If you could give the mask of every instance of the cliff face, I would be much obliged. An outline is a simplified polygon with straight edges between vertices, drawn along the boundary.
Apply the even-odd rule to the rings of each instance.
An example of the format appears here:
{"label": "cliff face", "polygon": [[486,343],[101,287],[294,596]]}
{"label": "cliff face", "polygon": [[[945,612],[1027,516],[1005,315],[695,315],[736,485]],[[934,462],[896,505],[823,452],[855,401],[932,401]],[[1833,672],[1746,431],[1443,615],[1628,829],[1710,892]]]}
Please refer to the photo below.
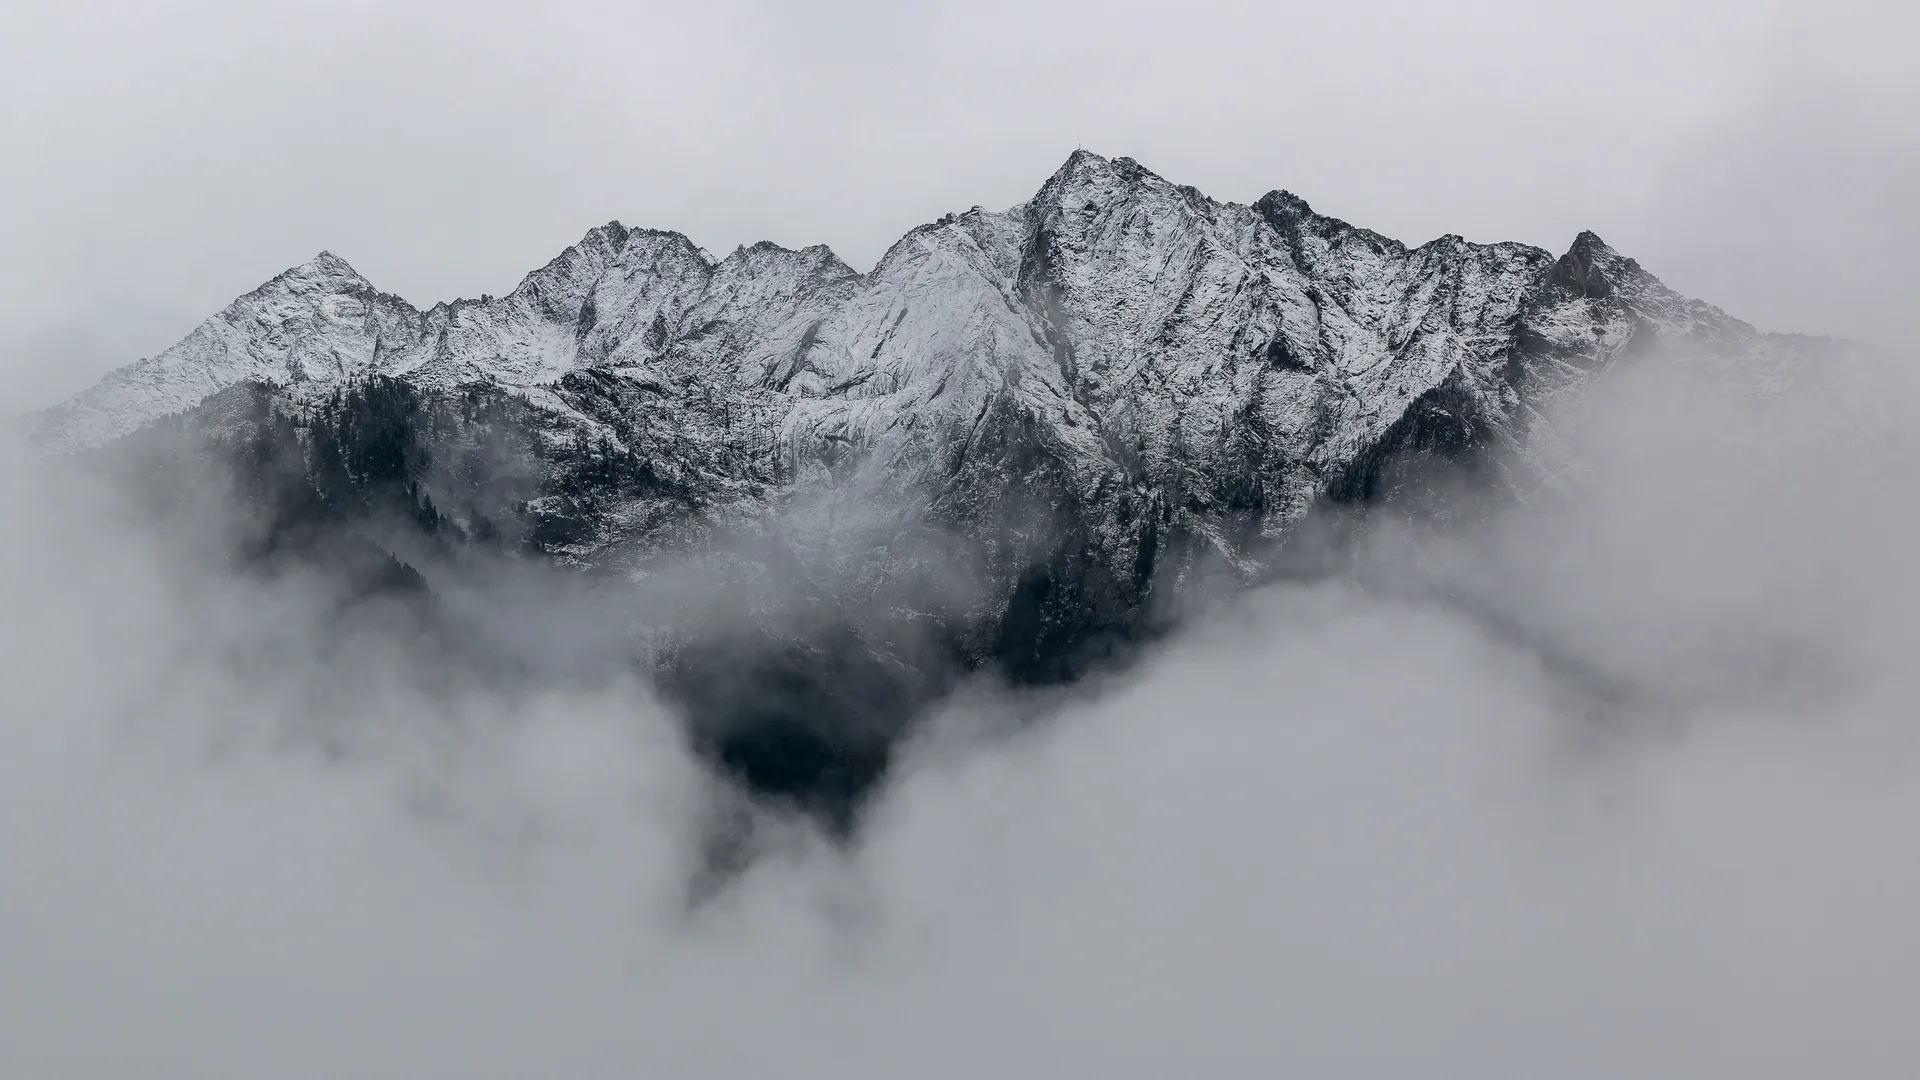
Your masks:
{"label": "cliff face", "polygon": [[[756,245],[716,260],[681,235],[606,224],[502,296],[415,309],[326,253],[243,296],[166,352],[123,369],[36,421],[44,445],[69,453],[111,442],[168,413],[205,425],[224,394],[250,393],[295,419],[293,453],[330,506],[368,506],[372,489],[400,492],[435,533],[595,571],[604,582],[702,581],[657,595],[636,646],[723,739],[742,724],[847,733],[839,745],[883,746],[948,670],[998,664],[1020,679],[1061,679],[1147,626],[1160,602],[1200,576],[1258,580],[1295,526],[1318,504],[1372,502],[1421,487],[1432,463],[1454,464],[1499,488],[1539,484],[1533,454],[1552,439],[1552,418],[1597,373],[1625,357],[1663,352],[1744,368],[1764,384],[1820,345],[1768,334],[1671,290],[1587,232],[1562,256],[1520,244],[1475,245],[1451,235],[1414,248],[1314,212],[1299,197],[1276,191],[1250,206],[1216,202],[1131,162],[1079,152],[1027,203],[999,213],[976,209],[912,230],[863,276],[825,250]],[[372,409],[400,450],[371,454]]]}

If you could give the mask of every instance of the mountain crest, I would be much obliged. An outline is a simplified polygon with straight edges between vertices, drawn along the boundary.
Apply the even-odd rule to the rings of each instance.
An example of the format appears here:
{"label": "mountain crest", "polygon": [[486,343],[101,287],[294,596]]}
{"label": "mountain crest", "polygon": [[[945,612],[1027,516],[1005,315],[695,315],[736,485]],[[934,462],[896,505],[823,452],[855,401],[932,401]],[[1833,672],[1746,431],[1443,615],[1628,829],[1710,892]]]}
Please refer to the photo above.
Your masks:
{"label": "mountain crest", "polygon": [[1606,298],[1614,293],[1614,285],[1606,268],[1620,258],[1594,231],[1582,231],[1567,252],[1556,261],[1547,278],[1547,285],[1567,290],[1583,298]]}
{"label": "mountain crest", "polygon": [[755,415],[784,416],[781,439],[849,439],[859,446],[934,414],[977,418],[991,393],[1011,393],[1090,469],[1116,444],[1146,462],[1180,460],[1198,435],[1232,446],[1241,424],[1265,433],[1261,506],[1306,506],[1313,477],[1380,438],[1412,404],[1460,372],[1472,372],[1494,429],[1517,424],[1513,391],[1491,373],[1525,370],[1529,348],[1598,358],[1651,325],[1669,338],[1710,337],[1723,352],[1760,340],[1753,328],[1672,292],[1587,231],[1559,258],[1523,245],[1474,245],[1451,235],[1417,249],[1316,212],[1301,196],[1277,189],[1250,206],[1216,202],[1129,159],[1075,150],[1029,202],[1003,214],[974,209],[913,230],[864,276],[820,244],[796,250],[761,241],[717,260],[681,233],[609,223],[595,227],[506,295],[438,305],[424,312],[376,290],[343,259],[326,251],[250,292],[165,353],[121,370],[39,420],[44,439],[65,448],[97,444],[243,380],[257,380],[299,399],[375,373],[434,390],[476,383],[516,389],[557,408],[556,389],[573,373],[611,370],[652,385],[678,379],[713,395],[772,394],[740,405]]}
{"label": "mountain crest", "polygon": [[307,261],[276,274],[246,296],[262,295],[276,287],[301,293],[310,293],[316,291],[347,291],[371,288],[371,284],[344,259],[330,251],[323,250]]}

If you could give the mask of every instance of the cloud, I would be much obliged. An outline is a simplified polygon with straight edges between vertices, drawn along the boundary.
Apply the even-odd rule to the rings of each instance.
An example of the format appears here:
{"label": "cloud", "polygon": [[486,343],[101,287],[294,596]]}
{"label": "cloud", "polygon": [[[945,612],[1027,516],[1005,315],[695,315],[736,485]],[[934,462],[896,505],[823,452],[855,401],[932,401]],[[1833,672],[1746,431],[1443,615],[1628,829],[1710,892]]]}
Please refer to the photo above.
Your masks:
{"label": "cloud", "polygon": [[[3,541],[0,757],[0,1072],[73,1077],[576,1075],[639,1069],[682,1075],[1198,1074],[1896,1076],[1910,1068],[1920,874],[1902,854],[1919,801],[1913,611],[1911,388],[1895,365],[1845,360],[1759,399],[1684,367],[1619,368],[1569,431],[1586,479],[1473,527],[1377,522],[1351,576],[1260,590],[1212,614],[1134,669],[1052,701],[969,685],[929,721],[852,849],[834,848],[801,824],[768,820],[757,862],[705,907],[685,905],[704,821],[728,805],[644,686],[617,677],[509,685],[428,677],[402,623],[360,634],[348,653],[312,647],[335,601],[314,580],[241,578],[142,531],[110,495],[8,462],[4,495],[21,523]],[[519,632],[567,612],[518,606]]]}

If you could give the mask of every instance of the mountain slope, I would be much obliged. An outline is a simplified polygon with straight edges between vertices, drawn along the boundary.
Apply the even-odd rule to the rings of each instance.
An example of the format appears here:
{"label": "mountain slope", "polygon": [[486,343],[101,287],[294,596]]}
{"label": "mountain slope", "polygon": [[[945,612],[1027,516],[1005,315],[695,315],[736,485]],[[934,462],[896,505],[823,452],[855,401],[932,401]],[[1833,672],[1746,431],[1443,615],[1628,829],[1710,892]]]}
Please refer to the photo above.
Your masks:
{"label": "mountain slope", "polygon": [[[723,741],[734,727],[829,732],[830,759],[870,761],[951,672],[995,664],[1020,680],[1065,679],[1152,626],[1174,597],[1206,580],[1256,581],[1315,507],[1418,496],[1439,465],[1510,492],[1542,483],[1535,452],[1553,440],[1553,417],[1608,365],[1642,355],[1738,367],[1762,387],[1823,347],[1814,340],[1771,335],[1668,288],[1588,232],[1561,255],[1520,244],[1474,245],[1452,235],[1413,248],[1318,213],[1286,191],[1244,205],[1217,202],[1126,160],[1078,152],[1020,207],[951,215],[908,233],[865,275],[820,247],[794,251],[762,243],[716,260],[680,234],[602,225],[505,295],[414,309],[326,253],[240,298],[168,351],[119,371],[36,421],[44,445],[70,453],[112,442],[169,413],[204,427],[213,396],[242,386],[299,428],[296,467],[332,505],[410,501],[400,520],[433,523],[438,544],[479,544],[589,571],[610,584],[679,583],[652,599],[633,646]],[[399,552],[410,542],[387,528],[381,543]],[[374,428],[397,451],[368,452]]]}

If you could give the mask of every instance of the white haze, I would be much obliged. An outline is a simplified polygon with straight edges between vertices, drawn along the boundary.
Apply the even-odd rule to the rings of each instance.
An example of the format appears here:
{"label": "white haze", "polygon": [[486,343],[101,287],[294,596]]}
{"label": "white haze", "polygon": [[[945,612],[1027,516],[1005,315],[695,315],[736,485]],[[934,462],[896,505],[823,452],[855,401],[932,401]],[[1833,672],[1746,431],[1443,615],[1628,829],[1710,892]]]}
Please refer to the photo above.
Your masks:
{"label": "white haze", "polygon": [[1567,495],[1439,536],[1383,527],[1351,582],[1268,587],[1202,621],[1136,668],[1057,706],[1038,727],[1005,734],[1015,703],[986,685],[961,692],[912,751],[853,852],[836,851],[797,825],[712,905],[686,908],[698,832],[717,795],[640,684],[496,694],[419,679],[409,643],[371,632],[332,652],[311,641],[326,596],[313,584],[237,582],[144,534],[107,494],[41,475],[9,451],[2,495],[15,512],[0,537],[0,1075],[25,1078],[784,1076],[1906,1077],[1920,1061],[1920,860],[1920,731],[1912,382],[1903,365],[1866,360],[1814,373],[1765,401],[1668,365],[1621,373],[1597,393],[1573,439],[1591,470]]}

